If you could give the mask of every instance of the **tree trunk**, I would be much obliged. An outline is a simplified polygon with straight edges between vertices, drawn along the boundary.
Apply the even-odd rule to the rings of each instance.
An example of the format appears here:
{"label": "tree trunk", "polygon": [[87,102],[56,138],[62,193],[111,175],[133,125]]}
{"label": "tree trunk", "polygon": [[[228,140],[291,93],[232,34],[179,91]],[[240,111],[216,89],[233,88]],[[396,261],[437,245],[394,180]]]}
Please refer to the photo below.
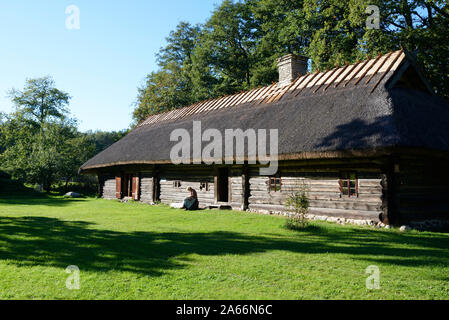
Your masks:
{"label": "tree trunk", "polygon": [[402,0],[402,9],[404,18],[406,22],[407,27],[411,29],[414,29],[413,23],[413,19],[411,10],[407,0]]}
{"label": "tree trunk", "polygon": [[71,179],[71,177],[65,180],[64,194],[65,192],[65,195],[68,191],[68,185]]}
{"label": "tree trunk", "polygon": [[44,187],[47,194],[49,194],[51,190],[51,179],[47,178],[44,181]]}
{"label": "tree trunk", "polygon": [[47,181],[45,184],[45,190],[47,194],[49,194],[51,190],[51,184]]}

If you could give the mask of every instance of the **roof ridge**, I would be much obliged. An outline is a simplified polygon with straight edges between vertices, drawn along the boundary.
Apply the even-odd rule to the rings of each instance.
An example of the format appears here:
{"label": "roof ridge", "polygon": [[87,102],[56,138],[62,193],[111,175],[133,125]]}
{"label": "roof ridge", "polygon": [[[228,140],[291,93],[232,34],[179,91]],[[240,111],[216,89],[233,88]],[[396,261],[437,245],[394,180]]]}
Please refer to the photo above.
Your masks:
{"label": "roof ridge", "polygon": [[[340,84],[344,83],[340,89],[345,88],[354,81],[353,86],[362,85],[367,86],[378,74],[382,74],[377,80],[371,89],[370,94],[374,91],[384,79],[387,73],[391,71],[395,71],[406,57],[402,48],[400,50],[392,51],[384,55],[380,54],[374,58],[367,56],[367,59],[362,62],[358,61],[352,64],[347,63],[343,66],[336,66],[332,69],[321,72],[318,70],[313,73],[309,73],[299,76],[287,86],[280,86],[278,82],[274,82],[270,85],[260,87],[220,97],[200,101],[181,108],[174,109],[150,116],[136,126],[136,128],[147,125],[172,120],[176,120],[202,113],[207,113],[249,103],[264,104],[274,103],[281,100],[289,92],[294,98],[300,95],[315,94],[324,86],[322,92],[328,90],[332,84],[334,89],[338,88]],[[368,77],[366,81],[361,80]]]}

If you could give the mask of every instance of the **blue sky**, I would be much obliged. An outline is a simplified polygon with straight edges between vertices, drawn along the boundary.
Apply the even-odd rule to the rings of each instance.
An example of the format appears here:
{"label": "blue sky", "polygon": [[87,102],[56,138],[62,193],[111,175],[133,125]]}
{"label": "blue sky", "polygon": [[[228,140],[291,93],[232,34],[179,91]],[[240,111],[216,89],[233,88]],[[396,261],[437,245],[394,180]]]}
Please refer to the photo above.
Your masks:
{"label": "blue sky", "polygon": [[[72,96],[70,107],[73,116],[80,120],[80,130],[118,130],[126,128],[130,125],[133,106],[137,93],[137,87],[143,83],[146,74],[157,69],[155,55],[161,46],[165,45],[165,39],[181,20],[193,23],[204,23],[219,0],[108,0],[73,1],[51,0],[13,0],[0,2],[0,12],[0,111],[9,112],[13,109],[6,92],[12,88],[23,89],[25,79],[50,75],[55,79],[58,88],[67,92]],[[65,11],[69,5],[76,5],[80,11],[80,30],[68,30],[65,23],[68,16]]]}

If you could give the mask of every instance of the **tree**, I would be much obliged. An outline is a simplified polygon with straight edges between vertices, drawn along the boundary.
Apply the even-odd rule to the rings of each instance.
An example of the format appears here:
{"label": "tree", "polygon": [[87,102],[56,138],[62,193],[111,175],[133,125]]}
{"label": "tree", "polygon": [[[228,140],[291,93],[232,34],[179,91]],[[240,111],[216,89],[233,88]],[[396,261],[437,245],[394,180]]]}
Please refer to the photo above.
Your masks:
{"label": "tree", "polygon": [[20,179],[28,183],[39,184],[43,186],[44,190],[50,191],[52,184],[59,180],[63,180],[67,183],[76,175],[79,168],[94,152],[95,146],[90,139],[77,131],[76,122],[71,120],[43,123],[41,127],[37,130],[25,120],[19,112],[9,116],[9,120],[2,129],[2,133],[6,139],[6,150],[0,157],[2,165],[2,169],[11,174],[14,179]]}
{"label": "tree", "polygon": [[96,132],[89,131],[85,133],[86,137],[94,143],[96,149],[92,152],[92,156],[101,152],[113,144],[121,139],[130,131],[126,129],[121,131],[113,131],[109,132],[103,131],[94,131]]}
{"label": "tree", "polygon": [[[193,27],[183,21],[167,39],[167,45],[157,54],[160,70],[150,73],[145,84],[139,88],[134,118],[137,123],[150,115],[185,106],[202,100],[214,98],[268,84],[278,80],[276,59],[288,53],[307,55],[312,59],[312,70],[322,70],[364,59],[404,47],[409,52],[417,51],[417,60],[437,93],[449,100],[449,11],[449,7],[444,0],[351,0],[344,2],[340,0],[246,0],[238,1],[224,0],[220,6],[216,7],[208,21],[203,25]],[[372,4],[379,8],[380,20],[379,29],[371,28],[367,23],[370,13],[366,10]]]}
{"label": "tree", "polygon": [[5,144],[4,137],[2,131],[3,131],[2,128],[3,128],[5,119],[6,119],[6,115],[2,112],[0,112],[0,156],[5,150]]}
{"label": "tree", "polygon": [[23,90],[12,89],[8,94],[18,110],[23,113],[24,117],[36,126],[42,126],[47,121],[51,119],[62,119],[68,112],[66,108],[71,97],[66,93],[56,89],[54,81],[51,77],[47,76],[47,77],[26,80],[26,84]]}
{"label": "tree", "polygon": [[174,31],[171,32],[169,37],[166,39],[167,43],[166,47],[160,49],[156,57],[161,70],[151,73],[146,77],[145,82],[142,86],[138,88],[138,95],[135,104],[136,107],[133,113],[133,117],[135,124],[139,123],[145,119],[150,115],[182,107],[193,102],[191,73],[189,71],[192,59],[192,52],[195,46],[200,30],[200,26],[193,26],[185,22],[181,22]]}
{"label": "tree", "polygon": [[56,181],[61,169],[65,163],[63,149],[65,149],[65,143],[64,139],[69,138],[65,135],[70,132],[68,132],[64,125],[54,124],[44,124],[42,130],[32,141],[30,147],[29,152],[24,152],[17,154],[18,158],[26,170],[26,174],[23,178],[32,183],[42,184],[45,190],[49,192],[53,183]]}
{"label": "tree", "polygon": [[65,184],[64,192],[68,192],[68,185],[71,180],[78,175],[79,168],[83,164],[90,158],[96,154],[96,145],[89,135],[78,132],[78,131],[75,125],[64,125],[59,128],[59,132],[56,132],[55,139],[64,139],[63,142],[59,146],[59,150],[56,151],[62,156],[58,163],[57,178],[64,180]]}
{"label": "tree", "polygon": [[0,128],[0,134],[4,151],[0,156],[0,165],[4,171],[7,171],[14,179],[23,179],[27,173],[26,163],[30,160],[26,157],[29,157],[32,143],[39,133],[40,128],[33,123],[29,121],[21,110],[17,110],[11,114],[5,115],[3,124]]}
{"label": "tree", "polygon": [[214,98],[252,88],[264,84],[254,77],[256,68],[263,59],[257,50],[260,39],[259,25],[252,10],[251,2],[236,2],[225,0],[220,6],[216,8],[211,17],[204,26],[192,57],[192,81],[194,85],[195,100]]}
{"label": "tree", "polygon": [[253,72],[254,83],[261,85],[265,85],[278,80],[277,63],[277,58],[287,54],[307,55],[312,35],[312,25],[306,19],[302,0],[248,0],[249,4],[254,14],[258,28],[258,36],[260,40],[257,45],[256,60]]}
{"label": "tree", "polygon": [[256,34],[257,27],[250,6],[244,2],[233,2],[229,0],[225,0],[214,12],[205,26],[201,44],[198,48],[203,48],[209,51],[210,62],[214,67],[212,71],[225,82],[237,86],[250,86],[252,74],[251,69],[254,63],[254,55],[257,43]]}
{"label": "tree", "polygon": [[161,48],[158,54],[156,55],[158,63],[162,68],[169,64],[173,63],[180,67],[191,62],[191,57],[196,45],[197,40],[201,30],[201,26],[199,25],[193,26],[187,22],[181,21],[177,26],[175,30],[170,32],[170,36],[166,38],[167,44],[166,46]]}
{"label": "tree", "polygon": [[[315,1],[305,0],[304,7],[308,25],[313,27],[313,35],[308,52],[313,62],[313,69],[324,69],[361,59],[390,51],[399,49],[401,46],[410,52],[418,52],[417,60],[425,74],[439,94],[447,99],[449,98],[449,48],[447,44],[449,40],[449,9],[443,0],[363,0],[344,2],[336,0]],[[379,8],[380,18],[380,24],[379,29],[372,29],[367,27],[366,22],[368,15],[365,10],[370,5],[375,5]]]}
{"label": "tree", "polygon": [[166,66],[162,70],[149,74],[144,85],[138,89],[137,106],[133,113],[133,117],[136,123],[138,123],[145,119],[150,115],[182,107],[191,103],[189,80],[182,76],[182,70],[173,63]]}
{"label": "tree", "polygon": [[1,144],[4,150],[0,157],[0,162],[2,169],[11,174],[13,178],[23,180],[30,183],[41,184],[48,193],[53,183],[59,180],[64,180],[67,184],[70,179],[77,174],[78,168],[91,156],[95,149],[95,144],[85,135],[78,132],[76,119],[69,119],[67,106],[69,99],[69,95],[57,89],[52,79],[48,77],[36,79],[27,80],[24,91],[12,90],[11,97],[16,106],[16,110],[11,114],[4,116],[0,130]]}

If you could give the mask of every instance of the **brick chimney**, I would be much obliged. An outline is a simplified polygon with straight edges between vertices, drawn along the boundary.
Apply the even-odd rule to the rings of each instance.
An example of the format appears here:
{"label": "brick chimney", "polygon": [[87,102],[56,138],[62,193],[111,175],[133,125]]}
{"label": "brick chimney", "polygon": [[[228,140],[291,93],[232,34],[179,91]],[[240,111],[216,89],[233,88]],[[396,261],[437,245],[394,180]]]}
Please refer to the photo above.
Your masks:
{"label": "brick chimney", "polygon": [[308,70],[308,58],[304,56],[300,56],[292,54],[287,55],[282,57],[278,59],[279,82],[279,86],[285,86],[290,85],[292,81],[296,79],[299,75],[303,75],[307,74]]}

